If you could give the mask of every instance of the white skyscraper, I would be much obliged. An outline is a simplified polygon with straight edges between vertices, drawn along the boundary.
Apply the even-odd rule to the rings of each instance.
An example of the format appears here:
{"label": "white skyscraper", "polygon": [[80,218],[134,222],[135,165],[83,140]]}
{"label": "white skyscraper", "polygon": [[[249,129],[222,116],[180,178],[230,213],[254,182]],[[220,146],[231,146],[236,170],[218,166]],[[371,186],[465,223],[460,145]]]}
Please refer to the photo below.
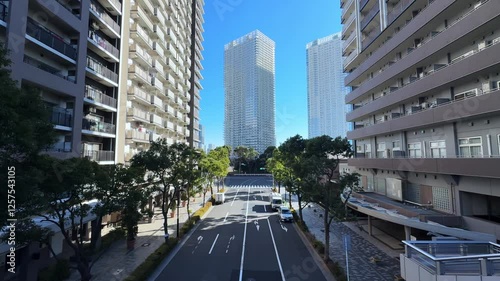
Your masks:
{"label": "white skyscraper", "polygon": [[238,146],[251,147],[261,153],[269,146],[275,146],[275,42],[257,30],[225,45],[224,66],[225,108],[224,135],[225,144],[234,148]]}
{"label": "white skyscraper", "polygon": [[307,61],[308,101],[308,134],[309,138],[323,135],[347,137],[348,125],[346,118],[347,109],[344,98],[348,91],[344,84],[345,73],[343,73],[342,60],[342,44],[340,32],[311,42],[306,45]]}

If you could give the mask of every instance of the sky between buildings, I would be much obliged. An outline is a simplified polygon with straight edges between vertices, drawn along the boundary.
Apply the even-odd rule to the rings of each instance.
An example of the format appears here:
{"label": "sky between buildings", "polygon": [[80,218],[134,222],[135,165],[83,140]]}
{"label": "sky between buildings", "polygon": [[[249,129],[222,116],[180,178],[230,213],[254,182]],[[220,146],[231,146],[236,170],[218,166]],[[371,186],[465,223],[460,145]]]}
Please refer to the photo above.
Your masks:
{"label": "sky between buildings", "polygon": [[201,98],[201,108],[200,115],[205,135],[205,144],[223,145],[224,103],[223,67],[224,45],[254,30],[258,29],[276,42],[276,136],[277,146],[288,138],[298,133],[307,139],[307,88],[306,65],[306,44],[314,40],[341,31],[340,16],[340,0],[312,0],[308,1],[288,0],[205,0],[204,49],[203,74]]}

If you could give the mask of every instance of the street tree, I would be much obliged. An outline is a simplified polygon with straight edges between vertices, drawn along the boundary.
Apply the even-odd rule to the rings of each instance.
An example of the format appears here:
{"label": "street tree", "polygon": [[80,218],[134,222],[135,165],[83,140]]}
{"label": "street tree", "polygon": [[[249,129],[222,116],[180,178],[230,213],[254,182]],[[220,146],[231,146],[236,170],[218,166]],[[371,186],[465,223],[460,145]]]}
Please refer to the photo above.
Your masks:
{"label": "street tree", "polygon": [[352,156],[352,151],[351,146],[347,139],[339,137],[334,139],[329,136],[325,135],[313,138],[306,141],[306,147],[304,157],[301,164],[302,168],[304,192],[304,196],[308,201],[313,202],[322,207],[324,212],[323,216],[325,233],[325,239],[324,260],[328,262],[329,258],[330,233],[329,229],[333,220],[342,220],[346,218],[346,209],[341,199],[341,194],[345,188],[355,186],[358,180],[356,174],[352,175],[346,174],[341,176],[338,169],[341,159],[346,159]]}
{"label": "street tree", "polygon": [[251,169],[251,167],[250,163],[254,161],[257,156],[259,155],[257,151],[254,149],[250,147],[241,146],[237,146],[233,151],[236,157],[236,164],[237,162],[239,172],[241,173],[241,166],[243,165],[247,167],[247,171]]}
{"label": "street tree", "polygon": [[271,157],[266,160],[266,170],[272,174],[274,179],[278,184],[278,193],[281,193],[281,184],[285,181],[287,172],[287,170],[284,164],[283,163],[279,149],[275,148],[273,152]]}

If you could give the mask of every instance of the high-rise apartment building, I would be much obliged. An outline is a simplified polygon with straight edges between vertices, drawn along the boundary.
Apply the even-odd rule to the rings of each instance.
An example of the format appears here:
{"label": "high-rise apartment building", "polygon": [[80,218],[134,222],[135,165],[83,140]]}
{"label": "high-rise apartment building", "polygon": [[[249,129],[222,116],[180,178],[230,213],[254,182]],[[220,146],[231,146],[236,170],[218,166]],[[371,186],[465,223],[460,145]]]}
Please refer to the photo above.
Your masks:
{"label": "high-rise apartment building", "polygon": [[224,60],[225,115],[224,126],[224,143],[234,148],[238,146],[250,147],[261,153],[269,146],[275,146],[275,43],[260,31],[256,30],[225,45]]}
{"label": "high-rise apartment building", "polygon": [[40,89],[42,98],[52,109],[51,119],[57,132],[57,143],[48,153],[60,158],[77,157],[87,157],[102,164],[113,164],[116,159],[116,142],[119,137],[116,130],[119,94],[118,90],[120,61],[122,54],[120,50],[122,39],[122,17],[123,11],[121,1],[113,0],[69,1],[4,0],[0,2],[0,38],[10,51],[10,58],[12,62],[12,78],[18,81],[21,87],[30,85]]}
{"label": "high-rise apartment building", "polygon": [[[349,73],[344,82],[353,89],[344,99],[353,109],[347,115],[347,121],[354,123],[354,129],[348,133],[348,138],[354,141],[356,156],[348,162],[362,175],[361,183],[367,193],[357,193],[356,197],[378,204],[379,210],[366,208],[358,201],[350,203],[359,211],[370,215],[373,221],[403,235],[402,239],[409,239],[410,235],[420,239],[429,238],[427,233],[442,234],[471,239],[481,239],[479,235],[469,235],[458,228],[490,234],[500,241],[500,128],[500,5],[500,1],[457,0],[388,0],[341,0],[342,9],[344,70]],[[381,207],[389,211],[380,212]],[[397,215],[389,210],[397,210]]]}
{"label": "high-rise apartment building", "polygon": [[345,120],[345,115],[347,112],[344,98],[348,90],[344,85],[344,80],[345,76],[342,65],[342,45],[341,34],[337,33],[311,42],[306,45],[308,94],[308,137],[311,138],[323,135],[328,135],[334,138],[338,136],[345,137],[348,129],[348,124]]}
{"label": "high-rise apartment building", "polygon": [[127,65],[123,72],[128,74],[122,81],[122,92],[127,92],[126,110],[123,114],[126,121],[124,129],[126,138],[124,145],[125,161],[129,161],[132,156],[140,151],[149,149],[150,140],[166,139],[169,144],[177,142],[187,142],[191,138],[191,145],[199,142],[199,108],[201,69],[201,51],[203,11],[203,1],[178,1],[138,0],[131,3],[128,27],[127,50],[129,54]]}

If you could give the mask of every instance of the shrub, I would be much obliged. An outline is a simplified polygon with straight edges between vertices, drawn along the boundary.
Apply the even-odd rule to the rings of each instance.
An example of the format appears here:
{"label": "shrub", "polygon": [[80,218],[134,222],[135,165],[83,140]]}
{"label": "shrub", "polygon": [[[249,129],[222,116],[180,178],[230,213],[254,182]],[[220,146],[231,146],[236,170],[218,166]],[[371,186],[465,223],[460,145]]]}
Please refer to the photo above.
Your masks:
{"label": "shrub", "polygon": [[119,228],[112,230],[107,234],[102,237],[102,241],[101,246],[99,250],[103,250],[108,248],[115,242],[119,240],[121,240],[125,238],[126,234],[125,230],[122,228]]}
{"label": "shrub", "polygon": [[54,264],[45,269],[44,269],[39,272],[38,279],[40,281],[61,281],[65,280],[70,277],[70,273],[69,264],[68,260],[63,260],[58,261]]}

